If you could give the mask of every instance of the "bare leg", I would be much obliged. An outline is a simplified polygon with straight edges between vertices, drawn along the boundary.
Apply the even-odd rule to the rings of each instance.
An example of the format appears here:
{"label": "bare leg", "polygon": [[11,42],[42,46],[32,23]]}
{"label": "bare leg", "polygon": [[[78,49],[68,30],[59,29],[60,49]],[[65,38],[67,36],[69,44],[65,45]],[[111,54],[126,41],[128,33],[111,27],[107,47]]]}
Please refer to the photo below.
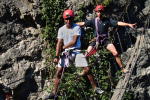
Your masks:
{"label": "bare leg", "polygon": [[103,94],[101,93],[105,92],[98,87],[97,86],[95,81],[94,80],[93,76],[90,74],[89,73],[90,67],[86,67],[83,69],[87,71],[84,72],[87,72],[86,75],[88,78],[90,82],[95,93],[99,94]]}
{"label": "bare leg", "polygon": [[88,67],[84,67],[82,72],[78,75],[83,76],[87,74],[88,74],[90,68]]}
{"label": "bare leg", "polygon": [[92,50],[93,46],[89,46],[88,45],[87,52],[90,52]]}
{"label": "bare leg", "polygon": [[93,89],[95,89],[97,86],[95,81],[94,80],[92,75],[90,74],[87,75],[87,76],[91,84]]}
{"label": "bare leg", "polygon": [[89,52],[91,51],[93,47],[92,46],[88,46],[87,50],[85,54],[85,56],[88,56]]}
{"label": "bare leg", "polygon": [[88,78],[93,88],[96,88],[96,82],[94,80],[92,75],[90,74],[89,73],[90,67],[84,67],[82,73],[78,74],[81,76],[85,76],[85,74]]}
{"label": "bare leg", "polygon": [[122,72],[127,73],[125,72],[129,71],[124,68],[121,60],[115,47],[113,44],[108,44],[106,48],[108,49],[106,50],[108,50],[112,53],[115,58],[117,63],[122,70]]}
{"label": "bare leg", "polygon": [[42,100],[56,99],[57,98],[57,94],[58,88],[61,78],[63,69],[65,68],[61,67],[57,67],[57,71],[55,75],[56,75],[55,79],[54,80],[54,88],[52,92],[53,93],[48,94],[50,95],[45,95],[45,96]]}
{"label": "bare leg", "polygon": [[54,80],[54,88],[53,93],[56,94],[60,81],[63,69],[63,67],[57,67],[56,78]]}
{"label": "bare leg", "polygon": [[85,54],[86,57],[90,56],[96,53],[96,48],[95,50],[93,46],[88,46],[87,50]]}

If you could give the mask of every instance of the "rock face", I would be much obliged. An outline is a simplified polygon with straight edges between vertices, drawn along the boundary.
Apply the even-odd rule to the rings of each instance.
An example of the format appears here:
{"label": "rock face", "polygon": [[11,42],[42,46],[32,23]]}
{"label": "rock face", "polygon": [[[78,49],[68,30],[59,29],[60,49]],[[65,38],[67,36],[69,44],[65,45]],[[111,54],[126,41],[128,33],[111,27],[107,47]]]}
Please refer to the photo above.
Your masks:
{"label": "rock face", "polygon": [[131,77],[131,79],[129,83],[129,87],[130,87],[133,92],[134,90],[134,99],[137,100],[149,100],[150,98],[150,86],[149,82],[150,78],[150,29],[146,30],[145,29],[145,33],[146,33],[144,37],[144,44],[141,48],[141,52],[139,56],[137,62],[136,60],[136,65],[134,69],[134,71]]}
{"label": "rock face", "polygon": [[41,23],[39,6],[40,4],[39,0],[0,0],[0,83],[14,90],[14,99],[17,100],[26,100],[30,93],[38,91],[40,89],[39,80],[38,78],[33,77],[33,73],[39,69],[44,67],[44,60],[42,52],[43,48],[43,40],[38,36],[41,32]]}
{"label": "rock face", "polygon": [[[45,60],[43,52],[43,47],[45,46],[42,39],[40,37],[41,29],[43,24],[41,20],[41,16],[40,11],[41,0],[0,0],[0,83],[14,90],[14,100],[37,100],[41,96],[42,96],[41,92],[36,91],[40,91],[44,84],[42,76],[40,69],[45,68],[44,64]],[[112,0],[112,2],[108,8],[106,12],[110,15],[119,20],[126,21],[131,23],[136,22],[138,23],[138,27],[142,27],[149,28],[149,21],[150,15],[149,13],[150,9],[149,4],[150,6],[150,0],[132,0],[128,1],[122,0]],[[147,47],[143,47],[143,50],[140,57],[136,63],[136,67],[131,79],[130,84],[131,90],[134,91],[135,96],[134,99],[137,100],[148,100],[150,97],[150,83],[149,85],[150,75],[149,51],[150,46],[149,35],[146,35],[147,39]],[[97,0],[69,0],[66,2],[68,6],[76,11],[81,10],[81,4],[84,11],[86,11],[87,15],[93,14],[93,9]],[[128,49],[127,53],[134,49],[130,47],[133,43],[124,47],[123,52]],[[127,39],[123,38],[122,37],[123,43],[127,43]],[[129,55],[128,53],[122,56],[125,58]],[[128,31],[128,33],[137,33],[134,31]],[[127,62],[127,59],[124,59],[124,62]],[[149,34],[150,32],[148,29],[147,33]],[[100,3],[104,0],[99,0]],[[122,13],[124,10],[126,14]],[[123,34],[122,31],[118,33]],[[36,74],[35,72],[40,72]],[[123,31],[126,31],[125,28]],[[111,13],[109,13],[111,9]],[[123,35],[124,36],[128,34]]]}

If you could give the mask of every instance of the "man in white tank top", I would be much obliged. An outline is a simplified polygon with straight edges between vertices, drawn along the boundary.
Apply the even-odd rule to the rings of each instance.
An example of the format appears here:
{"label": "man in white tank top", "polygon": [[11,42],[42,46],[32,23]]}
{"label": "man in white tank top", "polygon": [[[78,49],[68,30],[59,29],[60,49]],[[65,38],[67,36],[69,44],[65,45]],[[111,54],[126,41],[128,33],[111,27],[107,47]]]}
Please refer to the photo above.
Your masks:
{"label": "man in white tank top", "polygon": [[[64,72],[64,68],[69,66],[71,62],[74,62],[76,67],[83,67],[83,75],[86,75],[88,78],[95,92],[100,94],[104,92],[99,88],[98,89],[92,75],[89,73],[90,67],[89,69],[88,64],[86,58],[83,54],[79,52],[79,50],[81,46],[80,38],[81,34],[81,31],[80,26],[76,25],[78,24],[73,23],[74,15],[74,14],[73,10],[65,10],[63,14],[64,22],[65,20],[65,25],[60,28],[59,29],[57,39],[58,39],[56,47],[56,55],[53,62],[58,63],[56,75],[56,77],[54,81],[54,88],[51,94],[46,97],[45,99],[51,99],[56,97],[58,89],[58,86],[61,80],[63,72]],[[64,51],[63,53],[61,52],[62,50]],[[70,51],[71,49],[71,53]]]}

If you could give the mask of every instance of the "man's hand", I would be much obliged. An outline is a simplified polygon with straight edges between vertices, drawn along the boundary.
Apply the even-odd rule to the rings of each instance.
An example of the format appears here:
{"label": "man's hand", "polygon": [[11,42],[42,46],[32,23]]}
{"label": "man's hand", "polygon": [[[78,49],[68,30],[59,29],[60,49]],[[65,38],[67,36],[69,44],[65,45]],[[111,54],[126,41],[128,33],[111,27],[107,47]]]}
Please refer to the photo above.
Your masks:
{"label": "man's hand", "polygon": [[53,61],[56,65],[57,64],[59,60],[58,56],[57,58],[56,56]]}
{"label": "man's hand", "polygon": [[123,22],[118,21],[117,25],[118,24],[120,26],[127,26],[131,28],[135,28],[136,27],[136,23],[132,24]]}
{"label": "man's hand", "polygon": [[136,23],[132,24],[128,24],[128,26],[131,28],[135,28],[136,27]]}

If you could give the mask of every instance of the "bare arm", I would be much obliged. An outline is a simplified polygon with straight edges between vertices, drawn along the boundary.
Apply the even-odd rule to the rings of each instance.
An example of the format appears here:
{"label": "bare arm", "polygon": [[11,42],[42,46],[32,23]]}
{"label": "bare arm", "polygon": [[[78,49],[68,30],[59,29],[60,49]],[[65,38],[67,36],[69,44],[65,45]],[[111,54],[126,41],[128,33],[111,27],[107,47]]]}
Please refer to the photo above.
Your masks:
{"label": "bare arm", "polygon": [[58,39],[56,47],[56,56],[59,56],[62,48],[63,43],[63,39]]}
{"label": "bare arm", "polygon": [[63,49],[69,48],[69,47],[73,46],[76,42],[78,38],[78,35],[74,35],[73,38],[74,39],[67,44],[63,46]]}
{"label": "bare arm", "polygon": [[132,28],[134,28],[136,25],[136,23],[132,24],[123,22],[118,21],[120,22],[116,23],[119,25],[117,26],[128,26]]}
{"label": "bare arm", "polygon": [[58,63],[59,59],[59,57],[62,47],[63,43],[63,39],[58,39],[56,47],[56,55],[53,61],[55,62],[53,63]]}
{"label": "bare arm", "polygon": [[85,24],[85,22],[77,22],[76,24],[80,26],[84,26]]}

